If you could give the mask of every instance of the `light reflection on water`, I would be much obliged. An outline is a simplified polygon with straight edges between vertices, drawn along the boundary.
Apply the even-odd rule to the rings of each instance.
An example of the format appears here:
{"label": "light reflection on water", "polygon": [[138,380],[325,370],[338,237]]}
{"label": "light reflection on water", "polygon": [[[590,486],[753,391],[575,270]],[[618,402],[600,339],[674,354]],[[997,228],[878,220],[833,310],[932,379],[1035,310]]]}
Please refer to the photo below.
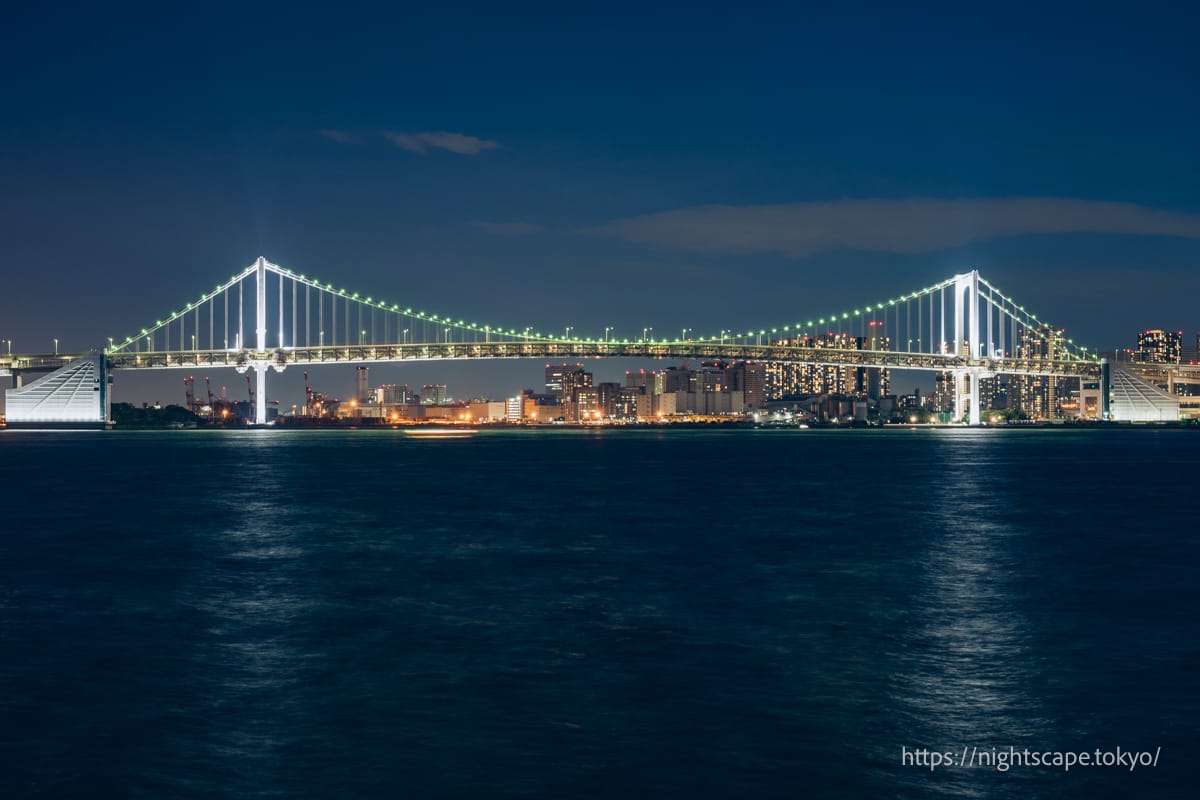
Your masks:
{"label": "light reflection on water", "polygon": [[[947,431],[938,440],[939,478],[929,485],[926,548],[915,556],[921,567],[911,606],[914,629],[908,650],[900,659],[901,672],[893,677],[893,702],[912,734],[904,746],[954,752],[960,758],[963,747],[996,748],[1043,746],[1047,740],[1046,720],[1034,688],[1042,683],[1029,643],[1028,621],[1022,614],[1021,588],[1016,582],[1023,550],[1030,546],[1025,534],[1005,522],[1002,508],[1018,499],[997,491],[992,476],[999,465],[990,440],[995,432]],[[950,796],[991,796],[996,786],[967,771],[945,768],[935,777],[913,769],[902,775],[910,785]],[[1016,776],[1005,776],[1006,791],[1020,791],[1021,780]]]}

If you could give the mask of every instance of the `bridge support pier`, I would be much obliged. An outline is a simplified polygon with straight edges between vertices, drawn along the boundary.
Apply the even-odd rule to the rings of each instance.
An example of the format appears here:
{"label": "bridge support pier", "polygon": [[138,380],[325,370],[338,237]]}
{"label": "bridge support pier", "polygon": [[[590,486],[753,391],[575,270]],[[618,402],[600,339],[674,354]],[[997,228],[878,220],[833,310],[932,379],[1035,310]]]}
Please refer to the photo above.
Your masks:
{"label": "bridge support pier", "polygon": [[1100,362],[1100,419],[1108,422],[1111,418],[1110,404],[1111,406],[1111,368],[1107,358],[1102,358]]}
{"label": "bridge support pier", "polygon": [[966,413],[966,396],[963,390],[963,386],[965,375],[964,370],[955,370],[951,372],[951,378],[953,382],[954,420],[957,423],[962,422]]}
{"label": "bridge support pier", "polygon": [[973,426],[979,426],[982,422],[980,403],[980,381],[983,376],[977,368],[955,370],[952,374],[954,383],[954,417],[956,421]]}
{"label": "bridge support pier", "polygon": [[267,421],[266,408],[266,375],[268,368],[268,364],[264,362],[256,362],[254,365],[256,376],[256,397],[255,420],[255,425],[265,425]]}
{"label": "bridge support pier", "polygon": [[980,395],[980,375],[977,369],[973,369],[968,372],[969,378],[969,414],[970,418],[969,423],[972,426],[979,426],[981,422]]}

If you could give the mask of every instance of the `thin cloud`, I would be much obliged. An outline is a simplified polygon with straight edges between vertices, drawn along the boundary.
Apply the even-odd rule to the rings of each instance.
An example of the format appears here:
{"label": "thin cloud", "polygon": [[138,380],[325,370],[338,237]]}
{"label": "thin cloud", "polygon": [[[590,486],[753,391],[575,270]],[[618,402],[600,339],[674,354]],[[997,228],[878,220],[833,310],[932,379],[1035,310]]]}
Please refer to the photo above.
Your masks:
{"label": "thin cloud", "polygon": [[523,236],[536,234],[544,231],[544,226],[536,223],[508,222],[495,222],[477,221],[472,223],[474,227],[491,234],[503,236]]}
{"label": "thin cloud", "polygon": [[706,205],[615,220],[588,231],[632,242],[699,253],[779,253],[798,259],[823,251],[842,249],[904,253],[922,253],[961,246],[971,241],[1031,234],[1094,233],[1200,238],[1200,214],[1159,210],[1128,203],[1099,202],[1065,198],[1016,197],[985,199],[951,199],[917,198],[901,200],[882,199],[755,206]]}
{"label": "thin cloud", "polygon": [[341,144],[358,144],[362,139],[357,135],[346,131],[334,129],[322,129],[317,132],[320,136]]}
{"label": "thin cloud", "polygon": [[462,155],[477,155],[487,150],[497,149],[501,146],[498,142],[454,132],[439,131],[435,132],[420,132],[412,133],[404,132],[384,131],[380,134],[398,148],[422,155],[427,155],[431,148],[444,150]]}

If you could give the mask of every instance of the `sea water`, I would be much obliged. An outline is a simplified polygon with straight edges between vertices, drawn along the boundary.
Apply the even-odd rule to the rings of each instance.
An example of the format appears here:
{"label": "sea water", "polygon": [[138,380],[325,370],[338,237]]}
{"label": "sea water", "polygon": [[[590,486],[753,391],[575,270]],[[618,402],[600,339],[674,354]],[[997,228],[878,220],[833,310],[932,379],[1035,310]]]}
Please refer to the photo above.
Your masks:
{"label": "sea water", "polygon": [[[989,797],[1192,797],[1200,715],[1200,558],[1194,502],[1200,435],[1186,430],[717,430],[486,430],[463,440],[416,439],[391,430],[0,433],[0,796],[184,798],[451,797]],[[929,766],[929,753],[1110,752],[1118,749],[1156,754],[1152,767]]]}

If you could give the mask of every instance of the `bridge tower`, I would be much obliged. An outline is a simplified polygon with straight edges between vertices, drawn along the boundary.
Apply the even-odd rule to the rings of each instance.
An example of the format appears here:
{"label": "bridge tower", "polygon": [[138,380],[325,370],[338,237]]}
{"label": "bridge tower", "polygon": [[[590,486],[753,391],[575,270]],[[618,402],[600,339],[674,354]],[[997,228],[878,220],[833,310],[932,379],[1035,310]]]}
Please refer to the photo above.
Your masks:
{"label": "bridge tower", "polygon": [[241,365],[237,368],[239,372],[244,372],[248,369],[253,368],[256,376],[255,425],[265,425],[267,421],[266,388],[266,375],[269,368],[273,368],[278,372],[282,372],[286,365],[281,359],[273,359],[267,349],[267,260],[260,256],[255,263],[256,295],[256,347],[254,353]]}
{"label": "bridge tower", "polygon": [[[975,359],[985,356],[980,338],[980,311],[979,274],[977,270],[954,276],[954,356]],[[976,366],[954,372],[955,400],[955,417],[961,420],[968,411],[963,407],[969,403],[969,424],[975,426],[981,424],[980,400],[979,395],[981,378],[986,377],[983,370]],[[988,314],[989,326],[992,315]]]}

